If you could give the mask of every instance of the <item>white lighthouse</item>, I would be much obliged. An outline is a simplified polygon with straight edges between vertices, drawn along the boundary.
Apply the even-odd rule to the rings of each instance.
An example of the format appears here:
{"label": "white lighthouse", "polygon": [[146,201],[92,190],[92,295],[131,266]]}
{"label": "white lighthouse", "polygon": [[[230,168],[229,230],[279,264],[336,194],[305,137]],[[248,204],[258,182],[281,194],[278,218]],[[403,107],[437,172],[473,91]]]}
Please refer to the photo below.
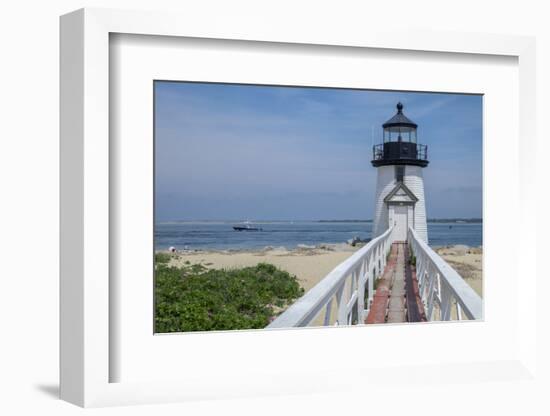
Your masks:
{"label": "white lighthouse", "polygon": [[372,165],[377,168],[377,179],[373,231],[373,238],[381,234],[393,224],[394,228],[392,237],[393,241],[406,241],[408,228],[412,227],[423,240],[428,243],[425,200],[424,193],[423,170],[428,164],[427,155],[427,145],[417,144],[417,125],[403,114],[403,104],[397,103],[397,113],[383,125],[383,143],[373,146],[373,156]]}

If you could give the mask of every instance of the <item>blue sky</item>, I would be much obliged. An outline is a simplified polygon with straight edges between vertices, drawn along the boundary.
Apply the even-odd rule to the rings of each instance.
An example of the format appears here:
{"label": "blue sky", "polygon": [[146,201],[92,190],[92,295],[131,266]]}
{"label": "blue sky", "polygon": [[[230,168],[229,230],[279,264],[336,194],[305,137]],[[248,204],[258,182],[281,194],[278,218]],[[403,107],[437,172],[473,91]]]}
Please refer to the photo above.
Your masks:
{"label": "blue sky", "polygon": [[157,221],[178,220],[244,220],[372,219],[377,169],[370,164],[373,143],[382,141],[382,124],[394,114],[397,101],[404,103],[404,113],[418,124],[418,142],[428,145],[430,165],[423,170],[428,218],[482,217],[482,97],[472,95],[399,92],[172,82],[155,82],[155,212]]}

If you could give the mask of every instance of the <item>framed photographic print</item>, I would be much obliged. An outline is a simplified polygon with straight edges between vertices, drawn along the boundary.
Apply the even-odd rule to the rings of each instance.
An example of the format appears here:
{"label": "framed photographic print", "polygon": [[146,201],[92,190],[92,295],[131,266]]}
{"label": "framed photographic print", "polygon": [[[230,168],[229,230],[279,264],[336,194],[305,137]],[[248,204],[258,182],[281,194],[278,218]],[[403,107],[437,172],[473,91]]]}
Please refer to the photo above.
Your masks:
{"label": "framed photographic print", "polygon": [[[534,47],[531,38],[466,34],[434,34],[375,30],[353,35],[311,31],[307,34],[266,27],[235,35],[227,25],[207,29],[185,17],[164,14],[83,9],[61,18],[62,135],[61,398],[83,406],[148,403],[214,398],[361,390],[368,383],[370,394],[381,394],[396,377],[404,382],[400,389],[427,388],[434,383],[529,380],[534,368],[535,324],[524,318],[535,299],[536,273],[527,242],[533,239],[535,217],[529,216],[532,168],[524,149],[533,141]],[[511,217],[521,226],[507,228],[507,239],[500,233]],[[507,248],[511,240],[519,242],[513,254]],[[522,263],[522,284],[517,284]]]}

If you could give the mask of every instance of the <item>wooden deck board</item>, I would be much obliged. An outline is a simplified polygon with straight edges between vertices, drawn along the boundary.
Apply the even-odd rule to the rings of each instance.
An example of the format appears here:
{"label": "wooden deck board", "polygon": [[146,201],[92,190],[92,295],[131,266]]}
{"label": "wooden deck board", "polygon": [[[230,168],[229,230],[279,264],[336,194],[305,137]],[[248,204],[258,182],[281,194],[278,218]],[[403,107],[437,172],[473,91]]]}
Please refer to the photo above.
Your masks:
{"label": "wooden deck board", "polygon": [[368,324],[385,323],[420,322],[426,321],[426,316],[422,302],[420,298],[418,284],[414,267],[410,264],[408,243],[404,242],[393,242],[390,257],[381,277],[377,284],[377,287],[369,313],[365,322]]}

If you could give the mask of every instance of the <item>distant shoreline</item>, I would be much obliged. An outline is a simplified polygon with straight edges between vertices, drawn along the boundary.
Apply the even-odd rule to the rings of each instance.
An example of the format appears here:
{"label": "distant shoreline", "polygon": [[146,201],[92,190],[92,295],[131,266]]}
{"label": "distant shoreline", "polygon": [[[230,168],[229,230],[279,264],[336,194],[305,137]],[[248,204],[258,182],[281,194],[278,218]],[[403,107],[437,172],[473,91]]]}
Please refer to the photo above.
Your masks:
{"label": "distant shoreline", "polygon": [[[430,223],[482,223],[482,218],[444,218],[442,219],[428,219],[427,222]],[[318,220],[314,222],[323,223],[365,223],[363,222],[372,223],[374,220],[355,220]]]}
{"label": "distant shoreline", "polygon": [[[319,220],[251,220],[252,223],[258,224],[281,223],[287,224],[290,223],[372,223],[373,219],[321,219]],[[184,223],[196,223],[227,224],[235,224],[243,222],[242,220],[168,220],[164,221],[159,221],[154,224],[160,225]],[[482,218],[432,218],[427,220],[428,223],[483,223]]]}
{"label": "distant shoreline", "polygon": [[[311,245],[336,244],[354,242],[365,242],[372,238],[372,222],[309,222],[254,222],[255,227],[263,229],[261,231],[247,232],[233,231],[234,223],[228,222],[190,222],[159,224],[155,226],[154,235],[156,248],[170,248],[168,247],[199,249],[247,249],[254,248],[260,250],[267,246],[293,248],[299,245]],[[472,246],[482,245],[483,223],[436,222],[428,224],[431,244],[439,246],[447,244],[464,244]]]}
{"label": "distant shoreline", "polygon": [[[260,248],[240,248],[224,249],[206,248],[186,249],[176,248],[175,254],[193,255],[196,254],[219,254],[224,255],[247,254],[268,254],[268,253],[280,255],[307,254],[318,254],[332,252],[355,252],[366,244],[362,244],[355,246],[345,243],[325,243],[327,244],[308,245],[300,244],[296,247],[290,248],[282,246],[268,246]],[[481,249],[482,246],[472,246],[461,244],[450,244],[448,245],[443,245],[429,246],[435,251],[444,249],[451,250],[459,248],[461,250],[474,250]],[[155,249],[155,253],[170,253],[169,249]]]}

